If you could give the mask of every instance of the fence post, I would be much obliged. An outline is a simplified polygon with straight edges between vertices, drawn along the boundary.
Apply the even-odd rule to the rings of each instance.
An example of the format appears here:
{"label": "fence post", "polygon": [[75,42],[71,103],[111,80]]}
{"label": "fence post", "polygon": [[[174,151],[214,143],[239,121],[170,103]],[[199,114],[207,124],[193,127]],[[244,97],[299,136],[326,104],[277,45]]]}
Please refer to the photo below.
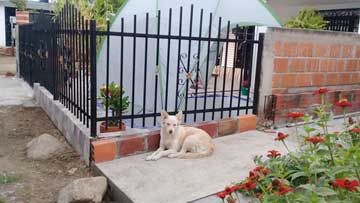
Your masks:
{"label": "fence post", "polygon": [[261,78],[262,60],[263,47],[264,37],[264,33],[261,33],[259,36],[259,40],[257,54],[256,72],[255,79],[254,93],[253,110],[253,114],[258,114],[259,93],[259,91]]}
{"label": "fence post", "polygon": [[58,63],[57,58],[58,60],[57,51],[57,32],[56,30],[57,26],[57,21],[56,21],[51,24],[51,33],[52,45],[52,53],[50,59],[51,59],[51,63],[53,67],[53,91],[54,95],[53,98],[54,100],[58,100],[58,90],[57,86],[58,82]]}
{"label": "fence post", "polygon": [[90,24],[90,86],[91,112],[91,128],[90,130],[92,138],[97,136],[97,84],[96,57],[96,21],[91,19]]}

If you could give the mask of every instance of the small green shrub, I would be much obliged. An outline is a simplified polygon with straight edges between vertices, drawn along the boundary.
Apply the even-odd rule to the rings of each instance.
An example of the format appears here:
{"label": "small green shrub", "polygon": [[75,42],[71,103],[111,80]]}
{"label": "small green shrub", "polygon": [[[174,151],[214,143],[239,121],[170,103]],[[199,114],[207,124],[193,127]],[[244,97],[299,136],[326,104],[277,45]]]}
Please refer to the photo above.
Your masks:
{"label": "small green shrub", "polygon": [[13,3],[18,11],[22,11],[26,10],[26,1],[24,0],[10,0],[11,3]]}
{"label": "small green shrub", "polygon": [[[0,174],[0,185],[5,184],[7,184],[15,182],[19,179],[19,177],[5,174]],[[0,202],[1,203],[1,200]]]}
{"label": "small green shrub", "polygon": [[307,8],[303,8],[305,9],[300,10],[297,16],[294,17],[288,21],[285,25],[285,27],[290,28],[295,28],[310,29],[323,30],[328,23],[328,21],[324,20],[323,16],[319,14],[313,9]]}

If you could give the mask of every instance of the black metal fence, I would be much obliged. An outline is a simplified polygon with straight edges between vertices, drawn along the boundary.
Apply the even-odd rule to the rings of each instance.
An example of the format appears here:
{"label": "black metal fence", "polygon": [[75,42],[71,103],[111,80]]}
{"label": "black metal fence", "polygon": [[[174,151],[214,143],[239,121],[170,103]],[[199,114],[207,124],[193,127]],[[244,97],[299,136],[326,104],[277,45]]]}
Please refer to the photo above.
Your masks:
{"label": "black metal fence", "polygon": [[[184,121],[188,123],[211,120],[256,112],[259,94],[259,78],[261,67],[261,59],[263,34],[257,40],[251,27],[232,26],[231,22],[223,22],[221,17],[216,19],[211,12],[205,16],[202,9],[198,16],[199,22],[194,22],[194,8],[191,7],[189,18],[184,18],[183,8],[166,11],[166,30],[163,30],[162,14],[159,10],[155,18],[147,14],[143,18],[136,15],[130,20],[121,18],[119,29],[110,29],[110,23],[105,31],[96,30],[96,22],[86,20],[72,4],[67,4],[53,23],[49,21],[50,29],[35,29],[38,23],[19,26],[20,66],[20,75],[31,84],[38,81],[43,85],[78,118],[91,129],[92,137],[97,135],[98,122],[104,122],[107,128],[110,121],[116,121],[120,125],[125,120],[130,127],[151,127],[156,126],[162,109],[172,113],[182,110],[184,114]],[[130,102],[128,110],[115,115],[109,108],[109,85],[113,80],[123,89]],[[99,86],[104,84],[105,94],[103,101],[99,102]],[[50,39],[40,45],[44,34]],[[96,43],[104,39],[103,49]],[[198,24],[198,30],[193,30],[194,24]],[[217,25],[217,30],[213,31],[213,25]],[[184,34],[185,26],[189,33]],[[173,23],[175,18],[179,19],[177,23]],[[140,19],[145,19],[142,23],[138,24]],[[96,50],[102,50],[97,56]],[[47,62],[42,66],[38,66],[42,62]],[[132,26],[131,30],[125,29]],[[41,35],[33,36],[41,32]],[[156,29],[151,28],[154,24]],[[46,67],[42,69],[37,67]]]}

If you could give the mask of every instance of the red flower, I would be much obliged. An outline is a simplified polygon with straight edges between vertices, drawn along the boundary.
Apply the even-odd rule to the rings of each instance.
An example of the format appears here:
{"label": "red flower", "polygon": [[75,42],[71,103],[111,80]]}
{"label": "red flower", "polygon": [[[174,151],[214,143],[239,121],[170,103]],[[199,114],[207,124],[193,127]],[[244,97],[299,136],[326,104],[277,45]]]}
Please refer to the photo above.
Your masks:
{"label": "red flower", "polygon": [[281,141],[287,138],[289,135],[281,132],[278,132],[277,134],[277,138],[276,136],[275,141]]}
{"label": "red flower", "polygon": [[246,181],[246,182],[240,185],[240,188],[244,190],[245,191],[249,191],[256,188],[257,184],[253,182],[250,181]]}
{"label": "red flower", "polygon": [[235,185],[230,188],[231,192],[232,193],[240,189],[241,188],[237,185]]}
{"label": "red flower", "polygon": [[349,132],[356,133],[360,133],[360,128],[354,128]]}
{"label": "red flower", "polygon": [[304,113],[298,112],[292,112],[288,114],[288,117],[294,119],[296,119],[304,116]]}
{"label": "red flower", "polygon": [[268,151],[268,152],[267,156],[273,158],[275,158],[281,156],[281,153],[276,150],[272,150]]}
{"label": "red flower", "polygon": [[250,171],[249,174],[249,179],[251,180],[255,180],[260,177],[259,176],[259,175],[257,171]]}
{"label": "red flower", "polygon": [[354,180],[350,181],[350,180],[346,178],[344,179],[336,179],[332,184],[333,187],[337,187],[343,189],[345,189],[351,191],[357,191],[357,188],[355,187],[359,187],[359,182],[356,180]]}
{"label": "red flower", "polygon": [[259,199],[262,199],[263,197],[261,193],[255,193],[254,196]]}
{"label": "red flower", "polygon": [[329,89],[325,87],[322,87],[314,91],[314,94],[324,94],[330,91],[329,90]]}
{"label": "red flower", "polygon": [[352,105],[347,99],[343,98],[344,99],[340,99],[336,104],[336,106],[343,108],[350,107],[352,107]]}
{"label": "red flower", "polygon": [[263,172],[262,173],[265,175],[269,174],[271,171],[269,169],[265,169],[261,171]]}
{"label": "red flower", "polygon": [[290,187],[285,185],[281,185],[278,189],[279,190],[273,193],[276,195],[282,195],[292,191],[294,190]]}
{"label": "red flower", "polygon": [[314,144],[321,143],[321,142],[325,142],[325,139],[321,137],[312,137],[308,138],[305,140]]}
{"label": "red flower", "polygon": [[218,192],[217,197],[218,197],[222,199],[223,199],[229,194],[224,191],[219,193]]}
{"label": "red flower", "polygon": [[264,169],[264,166],[262,165],[257,166],[255,167],[254,171],[258,171],[259,172]]}
{"label": "red flower", "polygon": [[228,194],[232,193],[231,188],[230,187],[226,187],[224,191],[225,192]]}

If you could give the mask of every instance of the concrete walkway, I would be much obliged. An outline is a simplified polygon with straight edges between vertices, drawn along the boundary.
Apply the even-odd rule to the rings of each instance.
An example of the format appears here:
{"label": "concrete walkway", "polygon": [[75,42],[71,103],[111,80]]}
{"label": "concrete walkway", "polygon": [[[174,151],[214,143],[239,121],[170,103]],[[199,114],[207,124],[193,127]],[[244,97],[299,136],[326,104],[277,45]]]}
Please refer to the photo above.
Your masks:
{"label": "concrete walkway", "polygon": [[16,72],[16,58],[12,56],[8,56],[0,55],[0,75],[3,75],[9,72],[15,74]]}
{"label": "concrete walkway", "polygon": [[[131,202],[127,198],[136,203],[181,203],[194,201],[201,203],[219,201],[212,195],[224,189],[224,187],[232,182],[241,180],[247,176],[250,169],[254,167],[253,159],[255,155],[266,155],[268,150],[276,149],[285,154],[285,149],[281,143],[274,141],[274,135],[264,133],[256,131],[249,131],[244,133],[236,134],[215,139],[216,149],[215,153],[210,157],[201,159],[189,160],[163,158],[155,162],[148,162],[144,160],[148,154],[137,155],[95,165],[106,176],[107,176],[115,187],[114,193],[117,201],[124,202]],[[290,148],[294,148],[295,143],[288,143]]]}
{"label": "concrete walkway", "polygon": [[15,77],[9,77],[1,76],[0,74],[0,107],[3,106],[16,105],[33,106],[34,104],[33,95],[33,91],[32,89],[27,83],[20,79]]}

